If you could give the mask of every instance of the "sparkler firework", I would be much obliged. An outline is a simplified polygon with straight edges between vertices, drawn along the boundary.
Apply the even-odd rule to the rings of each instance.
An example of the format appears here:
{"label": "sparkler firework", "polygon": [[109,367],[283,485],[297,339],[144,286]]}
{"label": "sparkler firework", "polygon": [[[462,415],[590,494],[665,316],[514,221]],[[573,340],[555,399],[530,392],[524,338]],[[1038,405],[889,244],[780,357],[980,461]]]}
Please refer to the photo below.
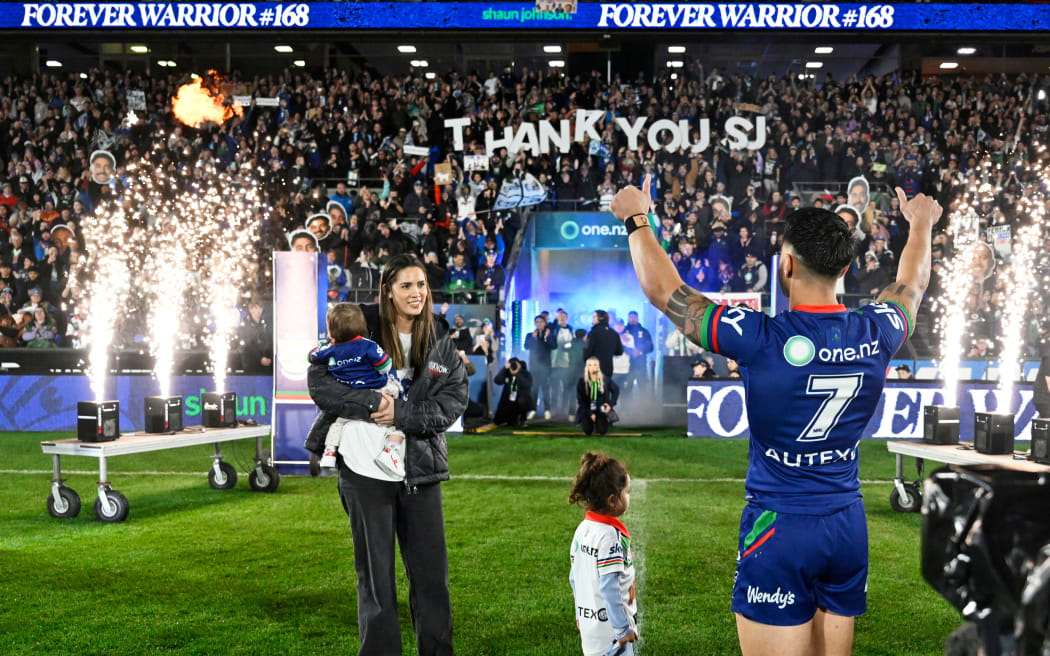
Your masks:
{"label": "sparkler firework", "polygon": [[976,212],[972,206],[964,204],[950,218],[950,231],[955,237],[957,255],[945,264],[944,281],[944,293],[934,309],[940,312],[938,319],[942,340],[940,347],[941,359],[939,364],[942,377],[945,381],[944,406],[956,407],[959,378],[959,369],[964,337],[968,336],[967,307],[975,284],[974,267],[979,246],[976,230],[963,228],[975,224]]}
{"label": "sparkler firework", "polygon": [[[104,400],[109,351],[121,319],[135,302],[145,307],[150,350],[154,356],[161,396],[170,397],[175,348],[194,342],[194,334],[208,326],[207,340],[214,365],[216,390],[224,390],[230,339],[239,322],[238,304],[255,273],[256,266],[253,242],[259,227],[253,212],[262,205],[261,187],[247,167],[242,167],[236,179],[225,172],[225,164],[204,156],[195,163],[183,161],[159,167],[148,152],[140,161],[126,163],[123,189],[118,185],[103,187],[103,196],[93,216],[85,220],[83,227],[88,258],[81,260],[77,276],[84,280],[85,302],[89,306],[88,331],[91,382],[96,401]],[[223,96],[211,91],[208,101],[222,108]],[[157,133],[154,151],[168,138],[164,133]]]}
{"label": "sparkler firework", "polygon": [[1042,218],[1042,203],[1035,203],[1032,209],[1040,213],[1033,217],[1038,223],[1021,228],[1016,236],[1011,261],[1012,275],[1008,278],[1007,296],[1011,302],[1007,305],[1006,314],[1003,324],[1003,348],[999,372],[1000,388],[998,395],[998,412],[1012,414],[1012,399],[1015,382],[1021,378],[1021,361],[1025,339],[1026,318],[1028,314],[1030,295],[1035,285],[1034,262],[1040,239],[1040,225]]}

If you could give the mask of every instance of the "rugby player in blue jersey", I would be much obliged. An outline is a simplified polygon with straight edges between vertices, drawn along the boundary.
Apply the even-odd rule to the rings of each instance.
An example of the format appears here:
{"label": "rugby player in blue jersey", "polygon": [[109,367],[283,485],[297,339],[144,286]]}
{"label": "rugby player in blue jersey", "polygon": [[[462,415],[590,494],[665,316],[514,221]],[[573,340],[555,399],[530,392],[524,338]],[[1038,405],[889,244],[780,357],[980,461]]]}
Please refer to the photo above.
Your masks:
{"label": "rugby player in blue jersey", "polygon": [[650,194],[648,177],[640,190],[631,185],[617,193],[610,211],[626,225],[635,272],[646,296],[693,342],[738,362],[743,376],[751,438],[732,605],[743,656],[850,655],[855,617],[865,612],[868,568],[867,528],[858,475],[858,443],[881,398],[888,361],[913,332],[915,317],[929,280],[931,261],[931,230],[943,210],[933,199],[921,194],[908,201],[900,187],[896,191],[903,215],[910,222],[910,235],[899,260],[898,277],[874,303],[850,312],[836,301],[836,281],[847,271],[855,252],[847,224],[831,211],[805,207],[788,216],[777,276],[792,308],[774,318],[748,308],[719,305],[683,283],[675,267],[649,227]]}

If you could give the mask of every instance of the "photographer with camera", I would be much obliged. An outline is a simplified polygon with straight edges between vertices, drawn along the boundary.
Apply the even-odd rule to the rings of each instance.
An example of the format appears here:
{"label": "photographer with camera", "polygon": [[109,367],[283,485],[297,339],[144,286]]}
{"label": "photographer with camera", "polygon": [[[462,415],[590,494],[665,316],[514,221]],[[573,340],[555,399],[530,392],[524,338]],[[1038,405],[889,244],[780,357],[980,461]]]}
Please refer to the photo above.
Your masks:
{"label": "photographer with camera", "polygon": [[527,414],[531,407],[532,378],[524,362],[516,358],[511,358],[500,372],[494,377],[493,382],[498,385],[503,385],[502,391],[493,422],[498,425],[509,425],[520,426],[524,425]]}

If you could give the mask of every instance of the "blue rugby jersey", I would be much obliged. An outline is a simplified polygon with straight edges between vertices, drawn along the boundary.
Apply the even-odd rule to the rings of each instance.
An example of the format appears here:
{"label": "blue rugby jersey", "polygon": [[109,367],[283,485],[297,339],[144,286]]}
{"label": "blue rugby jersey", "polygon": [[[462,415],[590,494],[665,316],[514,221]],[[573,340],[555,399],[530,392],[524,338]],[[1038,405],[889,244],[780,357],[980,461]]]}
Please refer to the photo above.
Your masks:
{"label": "blue rugby jersey", "polygon": [[386,385],[392,361],[387,353],[374,341],[358,336],[348,341],[319,346],[311,350],[308,357],[311,363],[325,363],[332,374],[340,381],[355,388],[364,389],[381,389]]}
{"label": "blue rugby jersey", "polygon": [[911,334],[914,324],[905,308],[888,300],[848,312],[844,306],[798,306],[773,318],[746,307],[708,306],[701,325],[701,346],[739,362],[744,384],[747,413],[751,434],[746,491],[748,500],[772,511],[827,515],[859,499],[858,443],[880,400],[889,361]]}

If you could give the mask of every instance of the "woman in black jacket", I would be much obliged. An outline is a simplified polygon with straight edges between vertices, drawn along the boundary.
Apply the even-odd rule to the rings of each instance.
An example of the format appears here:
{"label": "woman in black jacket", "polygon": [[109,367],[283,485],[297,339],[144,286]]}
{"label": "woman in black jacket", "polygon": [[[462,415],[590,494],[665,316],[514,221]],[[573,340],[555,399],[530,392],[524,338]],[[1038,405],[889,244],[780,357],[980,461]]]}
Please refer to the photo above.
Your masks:
{"label": "woman in black jacket", "polygon": [[351,389],[334,378],[323,364],[310,365],[308,380],[311,396],[321,410],[304,447],[318,454],[334,415],[354,419],[372,419],[376,424],[396,426],[407,436],[404,459],[407,475],[403,482],[380,478],[358,455],[374,448],[370,432],[357,423],[358,429],[344,429],[338,453],[340,475],[338,487],[342,503],[349,516],[354,547],[361,656],[402,653],[394,565],[395,538],[400,548],[410,587],[410,601],[419,654],[453,655],[449,574],[440,482],[449,479],[445,431],[464,412],[468,399],[468,383],[464,365],[447,333],[447,326],[434,318],[424,265],[411,254],[390,258],[380,280],[380,304],[362,306],[371,338],[388,352],[406,390],[403,398],[394,399],[376,390]]}
{"label": "woman in black jacket", "polygon": [[618,420],[613,408],[618,400],[619,388],[611,378],[602,373],[598,358],[590,356],[586,361],[585,370],[577,385],[577,395],[578,405],[576,419],[587,436],[596,430],[599,435],[605,435],[611,424]]}
{"label": "woman in black jacket", "polygon": [[503,386],[500,398],[493,421],[497,425],[512,425],[519,426],[524,424],[526,416],[531,407],[531,396],[532,378],[524,362],[516,358],[511,358],[506,365],[493,379],[494,384]]}

